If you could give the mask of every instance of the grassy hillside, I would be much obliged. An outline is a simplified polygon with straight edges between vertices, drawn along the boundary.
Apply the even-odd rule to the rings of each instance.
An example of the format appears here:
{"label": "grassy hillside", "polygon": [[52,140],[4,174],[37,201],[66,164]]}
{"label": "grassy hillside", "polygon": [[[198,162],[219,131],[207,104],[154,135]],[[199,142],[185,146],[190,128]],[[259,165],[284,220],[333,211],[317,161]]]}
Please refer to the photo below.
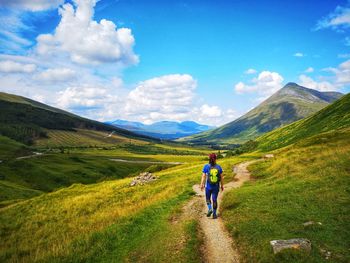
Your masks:
{"label": "grassy hillside", "polygon": [[19,160],[15,159],[6,162],[1,165],[0,174],[0,179],[6,181],[29,188],[46,192],[52,191],[60,188],[69,186],[74,183],[79,183],[88,184],[95,183],[100,181],[124,178],[142,171],[152,165],[143,163],[118,163],[102,157],[78,155],[74,154],[49,154],[43,156]]}
{"label": "grassy hillside", "polygon": [[17,141],[27,144],[33,144],[36,139],[48,137],[47,130],[58,130],[73,131],[76,129],[84,129],[110,132],[114,131],[118,135],[130,138],[136,138],[147,139],[148,137],[140,135],[137,135],[131,132],[92,120],[86,119],[50,106],[21,97],[4,93],[0,93],[0,105],[1,109],[0,114],[0,135],[6,136]]}
{"label": "grassy hillside", "polygon": [[181,139],[179,141],[186,141],[195,144],[229,144],[242,143],[251,139],[254,139],[262,134],[282,126],[304,118],[318,111],[326,106],[331,102],[341,97],[341,93],[331,92],[321,92],[303,87],[293,83],[288,83],[285,87],[260,104],[255,108],[236,120],[213,130]]}
{"label": "grassy hillside", "polygon": [[0,160],[4,160],[9,158],[13,158],[17,156],[21,156],[30,154],[31,152],[29,148],[23,144],[13,140],[7,137],[3,136],[0,135]]}
{"label": "grassy hillside", "polygon": [[[275,151],[276,158],[254,164],[250,168],[255,180],[241,188],[228,193],[223,204],[223,217],[242,255],[246,262],[349,262],[350,226],[350,129],[319,134],[306,140],[299,141],[297,145]],[[312,250],[310,255],[288,251],[277,256],[273,256],[269,241],[277,239],[288,239],[298,237],[308,238],[312,243]],[[331,260],[325,260],[325,251],[331,251]],[[304,226],[303,222],[314,221],[314,225]]]}
{"label": "grassy hillside", "polygon": [[[12,262],[18,261],[63,262],[161,262],[167,261],[178,262],[200,262],[199,247],[200,243],[196,222],[186,220],[176,221],[171,220],[179,213],[180,206],[192,196],[192,185],[199,182],[201,169],[203,164],[202,157],[194,161],[192,156],[184,156],[181,158],[189,158],[187,163],[156,173],[159,179],[145,186],[129,187],[129,178],[88,185],[79,184],[48,194],[44,194],[34,198],[0,209],[0,226],[2,242],[0,249],[0,260]],[[226,160],[221,163],[228,172],[232,164],[240,161],[240,158]]]}
{"label": "grassy hillside", "polygon": [[[347,94],[337,101],[311,116],[303,120],[291,124],[285,127],[278,129],[260,137],[257,139],[259,149],[264,150],[270,150],[280,148],[293,143],[297,142],[302,139],[316,135],[325,132],[350,127],[350,94]],[[326,138],[319,137],[320,143],[326,142]]]}
{"label": "grassy hillside", "polygon": [[71,147],[97,147],[110,146],[118,144],[126,143],[141,144],[147,144],[147,141],[137,140],[138,139],[129,138],[115,134],[110,135],[112,132],[90,130],[84,129],[75,129],[74,131],[54,130],[45,130],[47,134],[47,137],[38,139],[35,141],[34,146],[41,148],[48,148]]}

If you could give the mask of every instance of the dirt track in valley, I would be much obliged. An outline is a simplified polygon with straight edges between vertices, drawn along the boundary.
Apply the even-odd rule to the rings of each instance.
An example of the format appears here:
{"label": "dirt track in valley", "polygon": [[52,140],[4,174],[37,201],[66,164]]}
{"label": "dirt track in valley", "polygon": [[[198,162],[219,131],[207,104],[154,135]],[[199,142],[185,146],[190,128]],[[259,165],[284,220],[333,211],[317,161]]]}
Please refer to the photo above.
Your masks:
{"label": "dirt track in valley", "polygon": [[[206,217],[207,209],[205,202],[205,192],[200,190],[200,186],[197,184],[193,186],[193,190],[196,192],[196,196],[191,199],[185,206],[183,209],[184,213],[198,220],[204,239],[204,246],[202,249],[202,257],[205,262],[214,263],[218,262],[223,263],[227,262],[234,263],[240,262],[239,255],[234,246],[234,243],[228,232],[225,228],[224,224],[220,216],[216,219]],[[233,168],[236,175],[234,181],[228,183],[224,185],[224,192],[220,192],[218,200],[219,207],[226,192],[238,187],[242,186],[244,182],[250,180],[250,174],[246,167],[257,160],[240,163]]]}

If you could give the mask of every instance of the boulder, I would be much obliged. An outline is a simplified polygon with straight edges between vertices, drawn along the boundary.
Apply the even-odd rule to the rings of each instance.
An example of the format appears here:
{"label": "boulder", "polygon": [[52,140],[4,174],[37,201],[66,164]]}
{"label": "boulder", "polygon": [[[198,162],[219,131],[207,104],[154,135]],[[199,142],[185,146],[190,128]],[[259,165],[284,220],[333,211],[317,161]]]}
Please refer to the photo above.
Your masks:
{"label": "boulder", "polygon": [[266,154],[265,156],[264,154],[264,159],[274,158],[274,154]]}
{"label": "boulder", "polygon": [[307,239],[303,238],[293,238],[295,239],[283,240],[274,240],[270,241],[270,243],[273,249],[274,254],[276,254],[285,249],[292,249],[305,250],[306,252],[310,252],[311,250],[311,241]]}

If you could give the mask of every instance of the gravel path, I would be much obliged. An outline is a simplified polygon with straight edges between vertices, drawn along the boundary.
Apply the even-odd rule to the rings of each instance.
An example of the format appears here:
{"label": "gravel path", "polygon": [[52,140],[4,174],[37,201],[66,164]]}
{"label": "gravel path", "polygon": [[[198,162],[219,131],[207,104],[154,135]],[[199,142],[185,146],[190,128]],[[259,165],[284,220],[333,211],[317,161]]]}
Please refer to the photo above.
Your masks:
{"label": "gravel path", "polygon": [[[200,185],[194,185],[193,188],[197,195],[184,207],[185,213],[191,214],[195,213],[199,221],[204,238],[203,258],[204,262],[217,263],[215,262],[226,263],[226,262],[235,263],[240,262],[238,253],[234,247],[232,238],[229,235],[220,216],[216,220],[206,217],[207,208],[205,204],[204,193],[200,189]],[[250,179],[250,174],[246,167],[257,160],[242,162],[233,168],[235,173],[236,173],[235,180],[224,185],[224,192],[219,194],[218,201],[219,207],[220,205],[224,194],[231,189],[240,187],[242,184]]]}

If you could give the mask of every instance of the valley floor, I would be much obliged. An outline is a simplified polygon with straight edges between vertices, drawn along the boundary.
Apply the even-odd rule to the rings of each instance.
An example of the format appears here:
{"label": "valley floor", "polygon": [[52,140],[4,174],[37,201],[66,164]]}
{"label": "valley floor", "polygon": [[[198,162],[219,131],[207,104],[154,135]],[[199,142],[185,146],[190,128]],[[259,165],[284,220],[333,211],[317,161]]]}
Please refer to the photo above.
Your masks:
{"label": "valley floor", "polygon": [[[11,160],[0,165],[0,173],[3,177],[0,186],[6,190],[2,195],[3,206],[0,210],[0,262],[215,262],[219,258],[223,263],[225,259],[235,260],[238,252],[240,262],[350,262],[348,247],[350,234],[350,200],[349,196],[350,138],[348,129],[319,135],[274,152],[275,158],[248,165],[252,180],[239,188],[225,192],[220,208],[220,217],[217,221],[206,218],[203,198],[197,188],[193,189],[200,181],[202,167],[206,160],[205,152],[191,155],[142,153],[123,152],[119,149],[72,149],[65,153],[55,153],[30,159]],[[224,169],[229,187],[236,187],[247,179],[246,161],[259,158],[261,153],[218,159]],[[288,239],[297,237],[308,238],[312,243],[311,254],[296,251],[287,251],[274,256],[269,241],[276,239]],[[151,171],[158,179],[142,186],[130,186],[131,178],[144,171]],[[234,250],[229,253],[212,248],[209,229],[218,234],[217,238],[229,246],[232,238]],[[114,162],[109,159],[120,159],[147,163]],[[243,162],[235,174],[231,174],[232,166]],[[157,162],[176,162],[182,164],[161,164]],[[322,223],[304,226],[309,221]],[[330,253],[330,260],[325,258]],[[224,226],[228,229],[225,235]]]}

